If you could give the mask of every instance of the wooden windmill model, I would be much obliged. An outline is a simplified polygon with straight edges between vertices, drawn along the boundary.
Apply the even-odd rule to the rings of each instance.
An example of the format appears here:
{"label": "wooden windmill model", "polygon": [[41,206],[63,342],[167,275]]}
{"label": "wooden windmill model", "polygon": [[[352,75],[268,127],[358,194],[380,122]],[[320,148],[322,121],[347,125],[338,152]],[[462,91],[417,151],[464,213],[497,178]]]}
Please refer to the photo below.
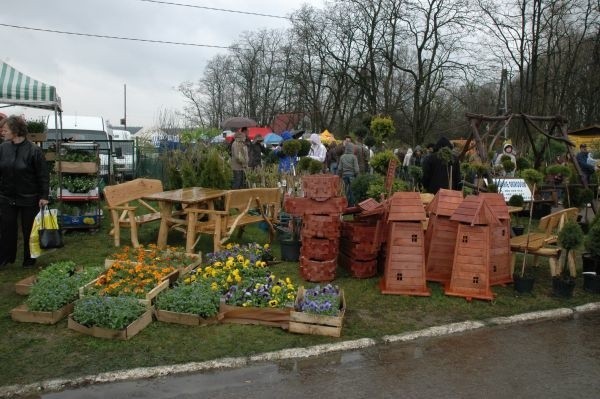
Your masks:
{"label": "wooden windmill model", "polygon": [[386,246],[387,252],[384,275],[380,283],[380,289],[383,294],[398,294],[424,296],[432,295],[426,285],[425,262],[425,242],[422,222],[426,220],[426,214],[419,193],[415,192],[396,192],[389,200],[388,226],[389,230]]}

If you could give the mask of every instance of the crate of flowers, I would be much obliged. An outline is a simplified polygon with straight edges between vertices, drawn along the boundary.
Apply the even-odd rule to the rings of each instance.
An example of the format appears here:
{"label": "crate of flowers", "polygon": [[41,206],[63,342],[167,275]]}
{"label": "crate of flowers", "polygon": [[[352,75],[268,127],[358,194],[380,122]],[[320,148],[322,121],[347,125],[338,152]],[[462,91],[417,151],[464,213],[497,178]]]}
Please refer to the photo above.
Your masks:
{"label": "crate of flowers", "polygon": [[83,334],[100,338],[126,340],[129,339],[137,334],[152,322],[152,310],[147,308],[137,298],[126,296],[117,297],[103,296],[90,296],[79,299],[75,302],[73,312],[69,315],[68,324],[68,328]]}
{"label": "crate of flowers", "polygon": [[299,287],[294,309],[290,314],[289,331],[297,333],[340,337],[346,306],[343,289],[328,284],[322,287],[318,285],[312,288],[305,289],[304,287]]}
{"label": "crate of flowers", "polygon": [[163,322],[190,325],[205,325],[217,323],[218,321],[220,294],[218,287],[200,279],[196,281],[191,281],[191,278],[186,278],[187,282],[179,281],[177,285],[159,294],[156,300],[155,307],[155,315],[157,320]]}
{"label": "crate of flowers", "polygon": [[140,263],[127,260],[115,260],[108,269],[97,278],[79,289],[79,294],[80,298],[90,295],[99,296],[131,296],[140,299],[149,307],[154,298],[162,291],[168,288],[170,283],[170,278],[177,269],[172,266],[165,266],[159,262]]}
{"label": "crate of flowers", "polygon": [[296,289],[290,278],[281,279],[267,271],[263,276],[243,279],[239,284],[231,285],[225,296],[221,299],[219,317],[222,323],[247,324],[254,324],[278,327],[285,329],[289,328],[290,315],[296,295]]}
{"label": "crate of flowers", "polygon": [[122,261],[137,262],[143,264],[155,264],[166,267],[172,267],[173,270],[168,277],[171,284],[175,283],[180,275],[185,275],[201,264],[201,255],[185,253],[184,249],[173,247],[168,247],[162,250],[152,243],[150,245],[137,247],[124,246],[117,252],[105,259],[105,266],[107,269],[116,261]]}
{"label": "crate of flowers", "polygon": [[102,268],[93,268],[83,269],[77,268],[75,263],[71,261],[63,261],[53,263],[39,273],[35,278],[35,283],[31,285],[29,296],[25,302],[10,311],[13,320],[21,322],[29,322],[47,324],[54,324],[72,312],[74,302],[78,296],[78,290],[80,286],[96,277],[100,272]]}

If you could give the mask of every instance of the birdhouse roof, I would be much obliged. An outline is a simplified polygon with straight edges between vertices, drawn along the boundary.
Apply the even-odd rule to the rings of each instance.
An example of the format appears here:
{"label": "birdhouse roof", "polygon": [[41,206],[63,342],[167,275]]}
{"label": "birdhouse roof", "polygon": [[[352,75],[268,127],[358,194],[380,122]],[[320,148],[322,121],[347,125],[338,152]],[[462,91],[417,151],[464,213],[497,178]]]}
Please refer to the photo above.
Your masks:
{"label": "birdhouse roof", "polygon": [[431,203],[427,207],[427,212],[441,216],[452,216],[457,207],[461,204],[463,200],[463,196],[461,191],[452,190],[444,189],[440,189],[436,194]]}
{"label": "birdhouse roof", "polygon": [[396,192],[390,199],[390,204],[388,216],[388,221],[422,221],[427,219],[421,197],[418,192]]}
{"label": "birdhouse roof", "polygon": [[469,195],[464,199],[451,216],[450,220],[472,225],[496,225],[500,224],[500,221],[492,208],[488,204],[484,197],[482,196]]}
{"label": "birdhouse roof", "polygon": [[484,197],[486,202],[492,209],[496,215],[500,220],[510,220],[509,210],[503,195],[499,193],[480,193],[480,195]]}

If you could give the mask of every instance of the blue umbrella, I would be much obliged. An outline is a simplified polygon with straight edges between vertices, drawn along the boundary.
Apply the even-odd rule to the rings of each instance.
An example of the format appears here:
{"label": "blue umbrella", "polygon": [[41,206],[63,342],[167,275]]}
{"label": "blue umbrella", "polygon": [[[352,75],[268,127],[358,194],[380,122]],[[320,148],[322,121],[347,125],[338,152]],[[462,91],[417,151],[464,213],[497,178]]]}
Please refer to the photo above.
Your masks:
{"label": "blue umbrella", "polygon": [[264,139],[264,145],[268,145],[277,144],[281,143],[282,139],[282,137],[277,134],[273,133],[270,133],[266,135]]}

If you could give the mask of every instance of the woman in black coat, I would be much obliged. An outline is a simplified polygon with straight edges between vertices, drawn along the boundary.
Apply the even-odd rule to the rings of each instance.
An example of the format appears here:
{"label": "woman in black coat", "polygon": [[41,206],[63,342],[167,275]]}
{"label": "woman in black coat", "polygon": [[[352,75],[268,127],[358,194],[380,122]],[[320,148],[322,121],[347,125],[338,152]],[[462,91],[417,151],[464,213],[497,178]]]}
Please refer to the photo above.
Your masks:
{"label": "woman in black coat", "polygon": [[48,204],[49,186],[49,174],[45,158],[41,148],[27,140],[27,124],[22,118],[14,115],[0,121],[0,131],[4,140],[0,147],[0,268],[16,261],[18,230],[18,217],[20,216],[24,250],[23,267],[33,267],[36,260],[30,257],[29,239],[34,220],[39,208]]}
{"label": "woman in black coat", "polygon": [[[447,138],[441,137],[436,144],[434,148],[434,152],[426,157],[422,162],[422,167],[423,175],[422,182],[427,192],[434,194],[441,188],[455,190],[459,190],[461,185],[460,163],[455,155],[453,154],[449,163],[440,157],[440,150],[445,147],[452,150],[452,144]],[[449,187],[450,177],[452,177],[452,187]]]}

